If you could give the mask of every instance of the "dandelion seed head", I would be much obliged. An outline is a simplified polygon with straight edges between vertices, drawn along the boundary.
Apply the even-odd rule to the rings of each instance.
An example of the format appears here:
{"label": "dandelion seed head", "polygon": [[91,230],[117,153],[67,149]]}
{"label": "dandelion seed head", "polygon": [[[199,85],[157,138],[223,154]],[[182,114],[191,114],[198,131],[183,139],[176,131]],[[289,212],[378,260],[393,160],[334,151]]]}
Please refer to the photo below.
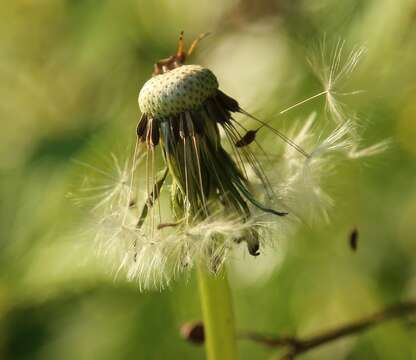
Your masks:
{"label": "dandelion seed head", "polygon": [[[378,153],[386,147],[382,142],[362,149],[353,135],[356,131],[354,122],[348,119],[339,106],[340,84],[355,68],[363,50],[358,50],[343,58],[344,44],[339,42],[332,55],[330,64],[320,72],[325,91],[300,102],[296,106],[324,94],[331,112],[338,123],[335,129],[324,132],[318,125],[319,115],[314,112],[285,134],[244,110],[236,100],[221,91],[215,75],[209,70],[197,65],[184,65],[185,54],[181,37],[178,54],[156,63],[153,77],[145,83],[139,94],[139,104],[142,114],[137,127],[137,141],[132,159],[123,162],[113,157],[115,176],[94,168],[95,172],[107,179],[108,183],[92,189],[96,201],[92,230],[98,252],[112,260],[114,275],[124,274],[129,280],[136,281],[141,289],[166,287],[179,276],[186,274],[196,266],[204,266],[214,274],[244,247],[247,256],[258,257],[266,248],[273,249],[278,241],[292,236],[301,222],[327,221],[334,201],[325,188],[328,177],[332,174],[339,158],[353,159]],[[253,149],[258,148],[264,152],[255,135],[262,129],[267,130],[284,143],[283,152],[266,156],[264,161]],[[242,122],[235,119],[237,113],[262,124],[256,129],[246,129]],[[162,211],[162,204],[170,203],[171,212]]]}

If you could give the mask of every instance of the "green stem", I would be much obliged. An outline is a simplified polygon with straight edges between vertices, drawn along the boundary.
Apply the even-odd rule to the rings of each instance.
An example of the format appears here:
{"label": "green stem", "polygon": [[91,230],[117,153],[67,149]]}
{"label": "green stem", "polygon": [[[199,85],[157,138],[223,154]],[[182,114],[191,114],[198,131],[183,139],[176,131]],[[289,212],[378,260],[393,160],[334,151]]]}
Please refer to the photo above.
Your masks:
{"label": "green stem", "polygon": [[236,336],[232,303],[231,294],[225,269],[221,270],[219,274],[215,275],[210,274],[201,264],[198,268],[198,276],[199,290],[203,316],[205,339],[205,344],[207,360],[234,360],[238,359],[236,341]]}

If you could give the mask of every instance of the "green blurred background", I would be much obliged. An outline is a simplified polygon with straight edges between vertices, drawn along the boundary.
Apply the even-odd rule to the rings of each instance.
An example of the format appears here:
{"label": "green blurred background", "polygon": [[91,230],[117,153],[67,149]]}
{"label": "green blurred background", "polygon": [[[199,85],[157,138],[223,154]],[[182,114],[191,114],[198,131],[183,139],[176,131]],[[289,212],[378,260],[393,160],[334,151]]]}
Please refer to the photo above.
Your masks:
{"label": "green blurred background", "polygon": [[[219,0],[203,1],[141,0],[101,1],[87,0],[3,0],[0,6],[0,184],[0,359],[202,359],[203,349],[181,340],[178,329],[183,322],[201,318],[194,277],[182,278],[164,291],[139,292],[137,284],[113,276],[111,265],[95,257],[92,241],[82,234],[86,209],[77,207],[67,194],[75,191],[86,169],[73,162],[74,158],[101,167],[109,166],[109,153],[128,155],[139,113],[136,99],[140,88],[152,71],[152,63],[175,52],[178,32],[185,29],[188,42],[202,32],[213,32],[201,45],[192,61],[207,66],[218,76],[222,89],[238,99],[244,107],[265,117],[321,89],[305,60],[322,39],[345,39],[348,45],[365,45],[369,52],[347,86],[366,91],[345,101],[360,116],[366,144],[390,137],[391,148],[382,155],[342,167],[326,181],[336,201],[329,224],[302,225],[297,235],[279,244],[274,251],[253,260],[245,256],[234,261],[231,273],[238,329],[280,334],[306,335],[363,316],[386,305],[416,297],[416,49],[416,1],[406,0],[258,0]],[[304,355],[302,359],[416,359],[416,330],[406,321],[391,321],[358,337],[346,339]],[[268,359],[279,353],[241,339],[241,359]],[[324,111],[319,101],[292,112],[281,126],[314,110]],[[357,253],[348,248],[348,235],[355,226],[360,232]]]}

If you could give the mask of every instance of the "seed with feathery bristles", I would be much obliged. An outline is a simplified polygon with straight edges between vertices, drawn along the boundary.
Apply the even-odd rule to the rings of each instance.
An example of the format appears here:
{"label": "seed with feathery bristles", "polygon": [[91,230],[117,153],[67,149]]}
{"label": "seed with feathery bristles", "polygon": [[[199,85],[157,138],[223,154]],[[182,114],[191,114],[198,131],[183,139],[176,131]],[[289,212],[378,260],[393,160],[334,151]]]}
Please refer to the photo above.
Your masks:
{"label": "seed with feathery bristles", "polygon": [[242,147],[246,146],[250,144],[256,139],[256,135],[258,130],[257,129],[255,130],[248,130],[244,136],[234,144],[237,147]]}

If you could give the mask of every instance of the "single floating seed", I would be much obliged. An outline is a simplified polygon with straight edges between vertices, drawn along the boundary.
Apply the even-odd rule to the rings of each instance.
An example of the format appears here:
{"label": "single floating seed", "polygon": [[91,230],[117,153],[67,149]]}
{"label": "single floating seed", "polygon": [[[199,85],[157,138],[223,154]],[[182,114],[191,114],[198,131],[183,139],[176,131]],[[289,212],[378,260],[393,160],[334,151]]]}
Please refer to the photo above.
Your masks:
{"label": "single floating seed", "polygon": [[349,242],[351,250],[355,252],[357,250],[358,244],[358,230],[359,229],[355,228],[351,231],[349,238]]}
{"label": "single floating seed", "polygon": [[203,344],[205,339],[204,328],[203,323],[200,321],[194,321],[196,322],[191,322],[185,323],[181,326],[180,331],[182,338],[194,344],[199,345]]}
{"label": "single floating seed", "polygon": [[256,138],[256,136],[258,129],[256,130],[248,130],[246,134],[239,140],[235,143],[235,146],[238,147],[243,147],[248,145],[252,143]]}

